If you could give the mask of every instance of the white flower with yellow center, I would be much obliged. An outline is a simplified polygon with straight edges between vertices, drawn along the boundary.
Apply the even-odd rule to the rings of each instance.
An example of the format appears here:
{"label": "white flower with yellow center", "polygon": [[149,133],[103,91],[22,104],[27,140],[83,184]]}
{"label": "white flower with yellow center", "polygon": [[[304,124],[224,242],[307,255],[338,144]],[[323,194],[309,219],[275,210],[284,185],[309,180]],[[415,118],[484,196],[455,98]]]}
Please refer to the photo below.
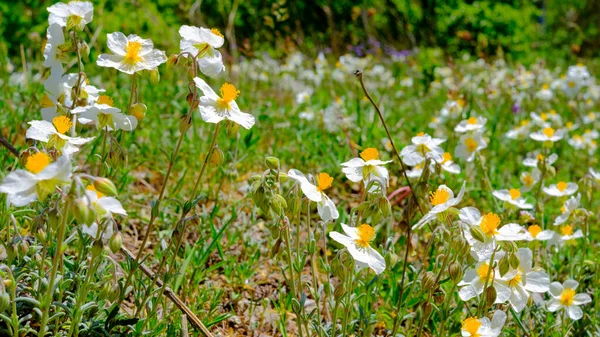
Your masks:
{"label": "white flower with yellow center", "polygon": [[579,229],[575,231],[572,225],[563,225],[559,230],[559,238],[558,236],[559,241],[564,243],[565,242],[573,240],[582,238],[584,237],[583,232]]}
{"label": "white flower with yellow center", "polygon": [[463,120],[455,127],[454,131],[460,133],[471,132],[483,129],[488,118],[482,117],[471,116],[471,117],[465,120]]}
{"label": "white flower with yellow center", "polygon": [[181,36],[180,45],[181,52],[186,52],[191,54],[196,57],[199,68],[204,75],[212,77],[215,76],[225,70],[221,53],[215,49],[222,47],[224,43],[224,36],[216,29],[199,28],[192,26],[182,25],[178,31]]}
{"label": "white flower with yellow center", "polygon": [[507,318],[505,313],[500,310],[496,310],[493,315],[491,320],[486,317],[479,318],[475,316],[476,317],[470,317],[462,321],[461,330],[461,337],[497,337],[501,334],[502,330]]}
{"label": "white flower with yellow center", "polygon": [[59,46],[63,45],[65,43],[64,34],[62,28],[57,24],[51,24],[47,30],[47,41],[44,47],[43,56],[44,54],[44,61],[43,66],[48,68],[57,67],[62,67],[62,62],[67,60],[68,56],[60,50]]}
{"label": "white flower with yellow center", "polygon": [[444,151],[439,145],[446,141],[442,139],[434,138],[422,132],[412,138],[412,145],[409,145],[403,148],[400,154],[404,163],[410,166],[414,166],[422,162],[427,158],[431,159],[437,162],[441,162]]}
{"label": "white flower with yellow center", "polygon": [[506,137],[510,139],[522,139],[529,135],[532,124],[529,120],[525,119],[520,122],[519,125],[514,128],[510,130],[506,133]]}
{"label": "white flower with yellow center", "polygon": [[563,308],[565,309],[569,317],[573,320],[580,320],[583,316],[583,311],[579,306],[584,305],[592,301],[591,297],[585,293],[576,294],[576,290],[579,284],[576,280],[569,279],[562,284],[558,282],[551,282],[549,292],[552,297],[547,303],[547,307],[550,312],[555,312]]}
{"label": "white flower with yellow center", "polygon": [[67,114],[68,110],[72,105],[71,93],[73,87],[77,84],[78,74],[67,74],[63,75],[63,70],[61,66],[55,66],[51,68],[50,75],[44,82],[45,92],[41,99],[41,113],[44,120],[51,122],[54,117]]}
{"label": "white flower with yellow center", "polygon": [[583,116],[583,122],[586,124],[592,124],[599,120],[600,120],[600,113],[596,112],[590,112]]}
{"label": "white flower with yellow center", "polygon": [[533,205],[528,203],[521,195],[521,190],[513,188],[509,190],[505,189],[500,190],[496,190],[492,192],[493,196],[502,201],[511,205],[515,206],[520,209],[532,209]]}
{"label": "white flower with yellow center", "polygon": [[225,119],[230,120],[249,130],[255,123],[255,119],[253,115],[241,111],[235,100],[238,96],[240,91],[236,89],[234,85],[226,83],[221,86],[220,92],[220,96],[216,94],[210,86],[202,79],[196,77],[194,80],[198,88],[204,93],[200,100],[199,110],[203,121],[210,123],[218,123]]}
{"label": "white flower with yellow center", "polygon": [[445,185],[441,185],[435,190],[437,191],[430,192],[429,200],[432,207],[429,212],[422,217],[412,228],[413,230],[418,229],[437,218],[439,214],[443,214],[446,211],[452,207],[456,206],[462,199],[464,195],[465,191],[466,182],[464,182],[458,195],[455,198],[453,191]]}
{"label": "white flower with yellow center", "polygon": [[[108,197],[95,189],[94,185],[89,185],[84,192],[84,196],[79,199],[88,207],[93,208],[98,219],[112,218],[114,213],[115,214],[127,216],[127,213],[117,199],[113,197]],[[82,232],[89,235],[94,238],[98,238],[98,231],[100,227],[96,221],[88,225],[87,224],[83,225]],[[101,238],[106,241],[110,239],[114,231],[111,223],[105,228],[103,230]]]}
{"label": "white flower with yellow center", "polygon": [[550,127],[546,127],[536,132],[534,132],[530,134],[530,138],[537,141],[546,142],[556,142],[564,138],[564,132],[562,129],[556,130]]}
{"label": "white flower with yellow center", "polygon": [[487,147],[487,143],[483,137],[482,132],[476,132],[472,133],[463,134],[459,139],[459,143],[455,149],[455,156],[463,159],[469,162],[473,161],[476,154]]}
{"label": "white flower with yellow center", "polygon": [[57,186],[61,186],[69,184],[71,173],[71,162],[68,155],[63,155],[53,162],[48,154],[43,152],[39,152],[29,156],[25,164],[26,170],[19,169],[8,174],[0,186],[0,192],[8,194],[8,202],[18,207],[26,205],[36,200],[44,201],[48,195],[52,193]]}
{"label": "white flower with yellow center", "polygon": [[528,248],[520,248],[517,253],[520,261],[519,267],[515,269],[511,269],[503,276],[499,276],[496,284],[497,298],[496,303],[502,303],[507,300],[501,300],[507,297],[510,304],[517,313],[525,308],[532,293],[544,293],[549,290],[550,280],[548,274],[541,270],[532,270],[533,252]]}
{"label": "white flower with yellow center", "polygon": [[31,121],[28,123],[31,127],[26,131],[26,138],[33,139],[43,142],[48,143],[48,147],[53,147],[59,150],[63,153],[69,155],[79,151],[79,147],[89,142],[95,138],[93,137],[89,138],[75,137],[70,137],[66,135],[73,125],[71,119],[65,116],[58,116],[53,118],[51,123],[45,120]]}
{"label": "white flower with yellow center", "polygon": [[583,85],[587,85],[589,80],[591,79],[591,76],[587,68],[584,64],[580,63],[568,67],[567,73],[567,77],[578,79]]}
{"label": "white flower with yellow center", "polygon": [[[442,161],[439,163],[442,169],[447,172],[454,174],[458,174],[461,170],[459,165],[455,163],[452,159],[452,155],[448,152],[445,152],[442,156]],[[429,169],[433,172],[435,170],[431,169]],[[433,162],[432,165],[433,167]]]}
{"label": "white flower with yellow center", "polygon": [[100,96],[96,104],[83,107],[78,107],[72,110],[72,113],[80,115],[78,121],[83,124],[94,124],[99,131],[107,127],[109,131],[114,131],[118,130],[131,131],[135,129],[138,123],[137,119],[133,116],[122,113],[120,109],[112,106],[112,99],[107,96]]}
{"label": "white flower with yellow center", "polygon": [[524,192],[530,191],[537,182],[539,181],[541,174],[540,170],[537,168],[533,168],[530,173],[526,171],[521,173],[520,180],[523,185],[521,188],[521,191]]}
{"label": "white flower with yellow center", "polygon": [[543,128],[550,127],[554,123],[558,125],[562,124],[562,120],[559,114],[555,110],[551,110],[548,112],[541,112],[538,114],[534,112],[530,112],[530,117],[535,125],[537,125]]}
{"label": "white flower with yellow center", "polygon": [[536,98],[537,98],[544,101],[550,101],[554,97],[554,93],[553,92],[548,84],[544,84],[540,90],[535,94]]}
{"label": "white flower with yellow center", "polygon": [[[479,261],[489,259],[493,252],[497,246],[497,241],[520,241],[526,239],[526,230],[521,226],[517,224],[511,223],[501,226],[501,218],[496,214],[492,212],[482,215],[479,210],[473,207],[465,207],[460,209],[459,218],[464,230],[463,232],[467,241],[471,247],[473,254],[477,257]],[[471,227],[475,227],[483,233],[483,242],[475,238],[471,234]]]}
{"label": "white flower with yellow center", "polygon": [[355,261],[357,269],[361,269],[367,267],[371,268],[376,274],[380,274],[385,270],[386,266],[385,260],[370,244],[375,237],[375,232],[374,228],[367,224],[363,224],[357,227],[351,227],[342,223],[341,225],[345,235],[334,231],[330,232],[329,235],[332,239],[341,244],[344,245]]}
{"label": "white flower with yellow center", "polygon": [[567,77],[563,79],[562,84],[562,89],[566,95],[570,98],[573,98],[581,89],[583,85],[582,81],[581,79],[567,76]]}
{"label": "white flower with yellow center", "polygon": [[577,150],[583,149],[586,148],[587,144],[587,142],[585,138],[581,135],[573,135],[572,137],[568,139],[568,144],[570,145]]}
{"label": "white flower with yellow center", "polygon": [[166,62],[167,58],[164,51],[154,49],[153,42],[149,39],[145,39],[133,34],[126,36],[120,32],[115,32],[107,35],[107,42],[108,48],[115,54],[101,54],[96,61],[98,66],[114,68],[122,72],[129,74],[133,74],[142,70],[152,70],[156,68],[161,64]]}
{"label": "white flower with yellow center", "polygon": [[422,163],[417,164],[413,167],[405,172],[409,178],[418,178],[422,175],[424,168],[424,162],[420,162]]}
{"label": "white flower with yellow center", "polygon": [[542,228],[538,225],[532,225],[527,228],[526,239],[528,241],[532,241],[536,240],[541,241],[546,241],[554,238],[555,234],[556,234],[554,231],[550,230],[542,230]]}
{"label": "white flower with yellow center", "polygon": [[[462,280],[457,285],[459,288],[459,296],[463,301],[467,301],[482,294],[484,290],[486,279],[488,287],[492,286],[496,287],[499,274],[498,270],[494,269],[490,269],[489,261],[483,261],[479,262],[472,268],[466,270]],[[501,303],[507,301],[509,297],[505,296],[501,298]],[[495,257],[495,261],[497,261],[499,257]],[[498,303],[498,297],[495,302]]]}
{"label": "white flower with yellow center", "polygon": [[367,148],[360,153],[360,158],[354,158],[340,165],[344,168],[342,170],[350,181],[355,182],[364,181],[365,187],[370,182],[374,180],[380,181],[381,185],[385,187],[388,185],[389,176],[388,171],[384,166],[386,164],[392,162],[391,160],[387,161],[383,161],[379,159],[379,153],[377,149],[373,148]]}
{"label": "white flower with yellow center", "polygon": [[576,183],[570,182],[561,181],[551,185],[547,187],[543,187],[543,191],[547,194],[551,196],[559,197],[568,196],[574,194],[578,190],[578,186]]}
{"label": "white flower with yellow center", "polygon": [[600,133],[596,130],[592,129],[586,129],[584,132],[582,137],[587,141],[589,142],[589,141],[597,139],[600,137]]}
{"label": "white flower with yellow center", "polygon": [[57,24],[62,27],[66,27],[67,29],[76,28],[81,31],[82,31],[86,24],[87,24],[93,20],[93,5],[91,2],[77,1],[71,1],[68,3],[59,2],[47,8],[48,12],[50,13],[48,21],[50,25]]}
{"label": "white flower with yellow center", "polygon": [[288,177],[296,181],[300,184],[300,187],[304,194],[308,199],[317,203],[318,212],[322,220],[325,221],[335,220],[339,217],[339,213],[334,203],[324,192],[327,189],[332,186],[333,178],[326,173],[322,172],[317,175],[316,179],[316,185],[312,184],[301,172],[295,169],[290,169],[288,172]]}
{"label": "white flower with yellow center", "polygon": [[543,154],[539,153],[535,153],[531,154],[534,155],[528,157],[523,160],[523,165],[529,167],[537,168],[542,166],[543,164],[547,168],[551,167],[554,162],[558,159],[558,155],[553,153],[546,157]]}
{"label": "white flower with yellow center", "polygon": [[567,200],[566,200],[561,208],[561,214],[555,219],[554,224],[556,226],[561,225],[569,220],[570,216],[571,216],[572,212],[579,208],[580,204],[581,195],[577,193],[577,196],[572,196]]}

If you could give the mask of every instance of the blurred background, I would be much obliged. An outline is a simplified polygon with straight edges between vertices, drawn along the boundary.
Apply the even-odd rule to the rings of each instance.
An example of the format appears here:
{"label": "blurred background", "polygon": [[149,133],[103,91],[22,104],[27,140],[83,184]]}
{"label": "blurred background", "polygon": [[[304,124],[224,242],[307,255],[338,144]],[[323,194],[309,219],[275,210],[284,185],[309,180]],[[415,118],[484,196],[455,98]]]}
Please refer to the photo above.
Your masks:
{"label": "blurred background", "polygon": [[[350,52],[360,56],[367,54],[385,54],[396,56],[429,48],[440,48],[447,57],[459,57],[465,53],[485,58],[501,55],[510,60],[526,64],[542,59],[550,62],[554,59],[573,61],[594,56],[600,44],[600,0],[373,0],[355,1],[313,0],[127,0],[120,1],[93,0],[95,7],[94,20],[88,27],[88,32],[97,46],[104,46],[107,32],[120,31],[152,39],[158,47],[170,54],[178,51],[178,29],[183,23],[220,29],[226,37],[228,56],[234,60],[240,56],[251,57],[266,53],[273,58],[280,58],[294,51],[300,51],[309,56],[315,56],[320,52],[338,55]],[[22,57],[31,60],[32,52],[39,54],[44,39],[48,14],[45,8],[57,1],[43,0],[1,0],[0,5],[1,61],[5,63],[8,56],[14,64],[19,64]]]}

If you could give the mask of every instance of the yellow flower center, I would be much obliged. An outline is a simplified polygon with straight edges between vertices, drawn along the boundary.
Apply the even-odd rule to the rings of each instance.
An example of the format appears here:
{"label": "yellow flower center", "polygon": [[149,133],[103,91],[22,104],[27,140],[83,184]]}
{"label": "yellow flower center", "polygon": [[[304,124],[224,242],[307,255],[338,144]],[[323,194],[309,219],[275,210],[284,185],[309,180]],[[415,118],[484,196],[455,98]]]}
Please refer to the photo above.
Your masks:
{"label": "yellow flower center", "polygon": [[570,82],[569,80],[568,85],[570,88],[574,88],[575,86],[575,82],[571,81]]}
{"label": "yellow flower center", "polygon": [[357,229],[358,240],[356,238],[355,243],[361,248],[365,248],[369,247],[369,244],[373,239],[375,235],[374,228],[369,225],[365,224],[361,224]]}
{"label": "yellow flower center", "polygon": [[213,29],[212,27],[211,32],[214,34],[220,37],[224,37],[222,33],[218,30],[220,29],[214,28]]}
{"label": "yellow flower center", "polygon": [[468,124],[473,125],[477,124],[477,118],[475,117],[470,117],[467,121]]}
{"label": "yellow flower center", "polygon": [[524,127],[528,125],[529,125],[530,121],[528,120],[522,120],[520,123],[521,126]]}
{"label": "yellow flower center", "polygon": [[542,129],[542,133],[547,137],[550,138],[554,135],[555,131],[553,128],[549,127]]}
{"label": "yellow flower center", "polygon": [[509,193],[510,195],[512,200],[514,200],[520,197],[521,196],[521,192],[517,189],[513,189],[515,188],[511,189],[510,188]]}
{"label": "yellow flower center", "polygon": [[588,115],[588,118],[592,120],[596,119],[595,118],[595,114],[592,112],[591,111]]}
{"label": "yellow flower center", "polygon": [[534,239],[535,238],[536,238],[538,234],[542,231],[541,227],[538,225],[533,225],[528,227],[528,231]]}
{"label": "yellow flower center", "polygon": [[139,55],[142,47],[142,43],[138,41],[129,41],[126,46],[125,48],[126,54],[124,58],[124,62],[129,65],[134,65],[142,60],[141,56]]}
{"label": "yellow flower center", "polygon": [[112,98],[110,96],[104,95],[100,95],[97,100],[97,104],[105,104],[110,106],[114,106],[114,102]]}
{"label": "yellow flower center", "polygon": [[557,189],[562,192],[565,191],[568,186],[567,182],[561,181],[560,182],[556,184]]}
{"label": "yellow flower center", "polygon": [[425,133],[423,132],[419,132],[416,136],[420,137],[425,135]]}
{"label": "yellow flower center", "polygon": [[51,161],[50,157],[45,153],[43,152],[38,152],[28,157],[26,164],[26,169],[31,172],[35,174],[36,174],[40,173],[43,169],[49,165]]}
{"label": "yellow flower center", "polygon": [[562,213],[568,212],[567,211],[567,210],[565,206],[564,205],[560,208],[561,212]]}
{"label": "yellow flower center", "polygon": [[443,155],[443,159],[442,164],[446,163],[447,162],[452,160],[452,157],[450,153],[449,152],[445,152]]}
{"label": "yellow flower center", "polygon": [[536,156],[536,158],[539,162],[543,161],[545,157],[543,156],[545,155],[539,154]]}
{"label": "yellow flower center", "polygon": [[60,134],[65,134],[73,125],[71,119],[65,116],[57,116],[52,119],[52,123],[56,129]]}
{"label": "yellow flower center", "polygon": [[514,287],[521,283],[522,277],[520,270],[512,279],[508,281],[508,285],[511,287]]}
{"label": "yellow flower center", "polygon": [[367,161],[371,160],[375,160],[379,158],[379,153],[377,149],[373,148],[368,148],[366,149],[360,153],[360,157],[364,160]]}
{"label": "yellow flower center", "polygon": [[233,85],[228,83],[224,83],[220,89],[220,95],[222,96],[217,99],[217,107],[221,109],[231,109],[231,102],[235,100],[241,92]]}
{"label": "yellow flower center", "polygon": [[561,228],[561,232],[563,236],[569,236],[573,235],[573,227],[571,225],[567,225]]}
{"label": "yellow flower center", "polygon": [[475,337],[479,337],[480,335],[478,331],[482,324],[478,319],[476,316],[468,318],[462,322],[462,329],[470,334],[470,336]]}
{"label": "yellow flower center", "polygon": [[434,206],[446,203],[449,199],[450,198],[450,194],[447,190],[442,188],[438,188],[435,192],[430,192],[430,197],[429,199],[432,205]]}
{"label": "yellow flower center", "polygon": [[96,192],[97,198],[99,199],[105,196],[105,195],[97,190],[94,185],[88,185],[86,188],[86,190],[92,191]]}
{"label": "yellow flower center", "polygon": [[333,177],[332,177],[326,173],[322,172],[318,174],[316,178],[317,182],[317,190],[321,192],[331,187],[333,181]]}
{"label": "yellow flower center", "polygon": [[494,213],[488,213],[482,217],[480,224],[480,227],[484,234],[488,236],[490,236],[494,235],[498,233],[496,229],[497,229],[500,223],[500,219],[498,215]]}
{"label": "yellow flower center", "polygon": [[544,90],[548,90],[549,89],[549,85],[547,84],[543,84],[542,89]]}
{"label": "yellow flower center", "polygon": [[547,113],[543,112],[541,113],[540,114],[540,118],[544,121],[545,121],[549,118],[548,117]]}
{"label": "yellow flower center", "polygon": [[534,181],[533,177],[529,174],[528,174],[524,176],[523,179],[524,184],[528,187],[531,187],[533,185]]}
{"label": "yellow flower center", "polygon": [[459,99],[456,101],[457,103],[460,107],[464,107],[466,104],[466,103],[463,99]]}
{"label": "yellow flower center", "polygon": [[566,127],[569,129],[571,129],[573,127],[573,123],[569,121],[569,122],[566,123]]}
{"label": "yellow flower center", "polygon": [[[488,273],[490,273],[490,268],[488,262],[481,264],[477,269],[476,271],[482,282],[485,282],[488,276]],[[492,269],[490,276],[492,276],[493,275],[493,271]]]}
{"label": "yellow flower center", "polygon": [[44,94],[44,95],[41,102],[41,107],[44,108],[49,108],[54,106],[54,102],[51,100],[47,94]]}
{"label": "yellow flower center", "polygon": [[477,150],[478,144],[476,140],[470,137],[468,138],[466,138],[464,142],[466,148],[469,152],[473,152]]}
{"label": "yellow flower center", "polygon": [[570,288],[565,288],[562,293],[560,297],[560,301],[561,305],[566,306],[571,306],[573,303],[575,294],[576,294],[574,290]]}

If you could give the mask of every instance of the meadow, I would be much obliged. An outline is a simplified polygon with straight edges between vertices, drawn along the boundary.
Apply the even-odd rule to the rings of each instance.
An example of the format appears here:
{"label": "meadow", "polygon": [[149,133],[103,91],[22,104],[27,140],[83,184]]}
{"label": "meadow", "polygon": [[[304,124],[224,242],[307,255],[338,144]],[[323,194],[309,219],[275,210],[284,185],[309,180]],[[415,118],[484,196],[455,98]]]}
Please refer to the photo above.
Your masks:
{"label": "meadow", "polygon": [[223,47],[230,35],[224,30],[178,23],[178,36],[163,35],[89,28],[103,19],[90,2],[75,1],[48,6],[38,50],[22,44],[17,60],[2,49],[0,146],[0,336],[486,336],[600,336],[599,210],[600,160],[598,153],[600,84],[595,83],[599,64],[593,59],[538,59],[525,65],[504,57],[464,53],[454,58],[438,47],[399,51],[372,41],[346,53],[290,51],[275,58],[266,53],[233,57]]}

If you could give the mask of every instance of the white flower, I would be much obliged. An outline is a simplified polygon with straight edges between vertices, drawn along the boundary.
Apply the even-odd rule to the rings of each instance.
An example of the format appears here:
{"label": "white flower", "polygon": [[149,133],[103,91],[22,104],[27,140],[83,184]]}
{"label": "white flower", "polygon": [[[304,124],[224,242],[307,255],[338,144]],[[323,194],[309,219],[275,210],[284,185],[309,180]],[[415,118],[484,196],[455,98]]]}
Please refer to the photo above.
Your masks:
{"label": "white flower", "polygon": [[51,24],[47,30],[47,41],[43,53],[44,57],[44,61],[43,66],[48,68],[57,67],[62,67],[61,61],[64,59],[65,55],[59,50],[59,46],[65,43],[63,31],[59,24]]}
{"label": "white flower", "polygon": [[525,192],[530,191],[535,184],[539,181],[541,174],[540,170],[536,168],[533,168],[531,172],[522,172],[520,178],[521,183],[522,182],[523,186],[521,187],[521,191]]}
{"label": "white flower", "polygon": [[580,230],[573,231],[573,227],[570,225],[566,225],[560,228],[560,233],[558,238],[560,242],[564,242],[582,238],[584,237],[583,232]]}
{"label": "white flower", "polygon": [[459,140],[459,143],[455,149],[455,156],[464,159],[468,162],[473,161],[476,153],[483,149],[487,148],[487,142],[483,138],[481,132],[477,132],[473,133],[468,133],[461,136]]}
{"label": "white flower", "polygon": [[[461,287],[459,291],[459,296],[463,301],[467,301],[483,293],[486,279],[488,287],[492,286],[497,287],[497,278],[499,274],[498,270],[490,269],[489,261],[484,260],[479,262],[472,268],[466,270],[462,280],[456,286]],[[507,301],[508,297],[504,294],[505,296],[501,298],[501,303]],[[496,262],[499,257],[495,257]],[[488,273],[490,277],[488,278]],[[497,297],[496,301],[498,301]]]}
{"label": "white flower", "polygon": [[[442,161],[443,162],[439,163],[442,169],[447,172],[454,174],[458,174],[461,170],[459,165],[453,162],[451,154],[449,152],[445,152],[442,156]],[[435,170],[431,169],[432,173]]]}
{"label": "white flower", "polygon": [[50,75],[44,82],[45,93],[41,101],[41,113],[44,120],[51,122],[53,118],[59,115],[64,115],[72,105],[71,93],[72,89],[77,83],[78,75],[76,74],[67,74],[63,75],[63,71],[62,66],[58,65],[51,68]]}
{"label": "white flower", "polygon": [[94,139],[94,137],[89,138],[75,137],[70,137],[66,135],[73,125],[72,120],[65,116],[58,116],[53,118],[52,123],[44,120],[35,120],[28,123],[31,127],[27,131],[25,136],[29,139],[34,139],[42,142],[49,143],[55,148],[59,150],[67,156],[79,151],[79,146],[83,145]]}
{"label": "white flower", "polygon": [[554,224],[556,226],[560,225],[564,223],[568,220],[571,215],[573,211],[579,208],[581,196],[580,194],[577,194],[577,196],[572,196],[567,200],[566,200],[561,208],[561,215],[560,215],[555,219]]}
{"label": "white flower", "polygon": [[[526,230],[518,224],[510,223],[500,227],[501,220],[497,214],[493,213],[488,213],[482,216],[479,210],[473,207],[465,207],[460,210],[459,217],[464,229],[464,234],[475,255],[481,261],[489,258],[497,246],[497,241],[518,241],[526,239]],[[483,234],[483,242],[478,240],[471,235],[471,227],[477,227]]]}
{"label": "white flower", "polygon": [[164,51],[154,49],[153,42],[149,39],[145,39],[133,34],[126,37],[122,32],[115,32],[107,35],[107,42],[108,48],[115,54],[101,54],[96,61],[98,66],[114,68],[125,73],[130,74],[143,70],[152,70],[156,68],[161,64],[168,61]]}
{"label": "white flower", "polygon": [[380,274],[386,269],[386,264],[384,259],[375,249],[370,246],[370,242],[374,239],[375,233],[374,228],[366,224],[363,224],[357,227],[351,227],[342,223],[341,225],[345,235],[334,231],[330,232],[329,235],[332,239],[346,247],[356,263],[357,268],[361,269],[365,267],[370,267],[376,274]]}
{"label": "white flower", "polygon": [[556,130],[550,127],[546,127],[546,128],[530,134],[530,138],[536,140],[536,141],[549,142],[555,142],[561,140],[564,136],[564,131],[560,129]]}
{"label": "white flower", "polygon": [[62,27],[66,27],[69,29],[75,26],[79,31],[83,30],[84,26],[93,20],[93,6],[91,2],[77,1],[72,1],[67,4],[59,2],[47,8],[48,12],[50,13],[48,21],[50,25],[57,24]]}
{"label": "white flower", "polygon": [[368,148],[360,153],[360,158],[354,158],[342,164],[343,168],[342,170],[350,181],[357,182],[364,181],[365,187],[371,180],[378,180],[383,187],[387,186],[389,178],[388,170],[382,165],[384,165],[393,161],[381,161],[379,158],[379,152],[374,148]]}
{"label": "white flower", "polygon": [[583,116],[583,122],[586,124],[590,124],[595,122],[595,121],[600,119],[600,116],[596,115],[599,113],[595,112],[589,112],[588,114]]}
{"label": "white flower", "polygon": [[403,148],[400,154],[402,157],[403,161],[406,165],[413,166],[422,162],[427,158],[432,159],[437,162],[441,162],[442,160],[443,149],[438,146],[446,140],[431,137],[431,136],[423,133],[419,133],[418,135],[412,138],[412,145],[409,145]]}
{"label": "white flower", "polygon": [[487,120],[485,117],[476,117],[474,116],[467,119],[468,120],[463,120],[455,127],[454,131],[457,132],[462,133],[475,131],[483,129]]}
{"label": "white flower", "polygon": [[423,164],[425,163],[423,162],[416,165],[411,169],[406,171],[407,176],[410,178],[418,178],[422,175],[424,168]]}
{"label": "white flower", "polygon": [[115,197],[106,196],[102,193],[96,190],[93,185],[89,185],[84,192],[85,194],[81,199],[85,205],[89,207],[93,207],[96,213],[99,218],[111,218],[113,214],[127,216],[127,213],[124,209],[119,201]]}
{"label": "white flower", "polygon": [[578,190],[578,186],[576,183],[560,181],[556,184],[553,184],[548,187],[543,187],[543,191],[547,194],[551,196],[559,197],[572,195]]}
{"label": "white flower", "polygon": [[202,73],[211,77],[215,76],[225,70],[221,53],[215,49],[222,47],[224,43],[223,35],[216,29],[199,28],[191,26],[184,25],[178,30],[181,36],[180,45],[181,52],[188,52],[197,58],[198,65]]}
{"label": "white flower", "polygon": [[528,241],[532,241],[536,240],[541,241],[545,241],[549,240],[554,239],[556,233],[554,231],[550,230],[542,230],[540,226],[538,225],[532,225],[527,228],[526,236],[526,240]]}
{"label": "white flower", "polygon": [[548,87],[550,86],[546,84],[544,84],[541,90],[536,93],[536,97],[541,100],[545,101],[549,101],[552,100],[553,96],[554,95],[552,90]]}
{"label": "white flower", "polygon": [[301,172],[295,169],[290,169],[288,172],[288,177],[300,183],[300,188],[309,200],[316,202],[319,215],[323,221],[328,221],[337,219],[339,217],[339,213],[334,203],[323,191],[330,187],[334,179],[326,173],[319,173],[316,178],[317,186],[313,185]]}
{"label": "white flower", "polygon": [[109,131],[118,130],[131,131],[135,129],[138,123],[137,119],[133,116],[122,113],[120,109],[103,103],[93,105],[84,107],[78,107],[72,110],[72,114],[79,114],[79,123],[86,124],[94,123],[99,131],[100,130],[107,126]]}
{"label": "white flower", "polygon": [[528,203],[521,195],[520,190],[514,188],[509,190],[505,189],[500,190],[496,190],[492,192],[493,196],[500,200],[517,207],[520,209],[532,209],[533,205]]}
{"label": "white flower", "polygon": [[555,312],[563,308],[565,309],[569,317],[573,320],[580,320],[583,316],[583,311],[579,306],[589,303],[592,301],[591,297],[585,293],[581,293],[577,294],[575,291],[579,284],[577,281],[570,279],[561,284],[558,282],[551,282],[549,292],[552,297],[553,298],[547,302],[547,307],[550,312]]}
{"label": "white flower", "polygon": [[514,128],[510,130],[506,133],[506,137],[510,139],[520,139],[524,138],[529,135],[530,131],[531,125],[530,121],[525,119],[521,121],[519,125]]}
{"label": "white flower", "polygon": [[231,84],[227,83],[223,84],[220,90],[220,96],[218,96],[206,82],[197,77],[194,80],[198,88],[202,91],[204,96],[200,97],[199,110],[204,121],[210,123],[218,123],[225,119],[230,120],[238,124],[249,130],[255,123],[255,119],[253,115],[241,111],[235,100],[240,92]]}
{"label": "white flower", "polygon": [[535,168],[541,166],[543,161],[545,163],[544,164],[547,168],[551,166],[558,159],[558,155],[554,153],[546,157],[540,153],[539,153],[533,157],[529,157],[523,160],[523,165],[529,167],[533,167]]}
{"label": "white flower", "polygon": [[579,64],[571,66],[568,67],[567,73],[567,77],[569,78],[576,79],[584,85],[588,85],[587,81],[590,80],[591,76],[586,66],[580,63]]}
{"label": "white flower", "polygon": [[600,171],[595,171],[594,169],[590,167],[589,169],[589,173],[592,177],[594,179],[598,182],[600,182]]}
{"label": "white flower", "polygon": [[459,193],[457,197],[454,197],[453,191],[445,185],[440,185],[435,192],[431,192],[429,200],[432,206],[433,206],[428,213],[423,216],[412,228],[413,230],[418,229],[422,227],[436,218],[438,214],[442,213],[446,211],[450,208],[458,204],[462,199],[464,195],[465,190],[466,182],[464,182]]}
{"label": "white flower", "polygon": [[71,162],[68,156],[64,155],[54,162],[51,162],[50,156],[43,152],[39,152],[27,157],[26,170],[20,169],[12,172],[7,175],[0,186],[0,192],[8,194],[8,202],[18,207],[26,205],[36,200],[42,201],[59,186],[65,185],[69,183],[71,174]]}
{"label": "white flower", "polygon": [[480,319],[476,317],[470,317],[462,322],[461,331],[461,336],[466,337],[498,337],[501,333],[507,317],[505,313],[500,310],[496,310],[493,315],[491,320],[485,316]]}
{"label": "white flower", "polygon": [[547,112],[542,112],[539,114],[532,112],[531,111],[530,116],[534,123],[542,128],[546,128],[551,126],[551,122],[553,122],[557,124],[561,124],[562,120],[560,116],[555,110],[551,110],[550,112],[546,113]]}

